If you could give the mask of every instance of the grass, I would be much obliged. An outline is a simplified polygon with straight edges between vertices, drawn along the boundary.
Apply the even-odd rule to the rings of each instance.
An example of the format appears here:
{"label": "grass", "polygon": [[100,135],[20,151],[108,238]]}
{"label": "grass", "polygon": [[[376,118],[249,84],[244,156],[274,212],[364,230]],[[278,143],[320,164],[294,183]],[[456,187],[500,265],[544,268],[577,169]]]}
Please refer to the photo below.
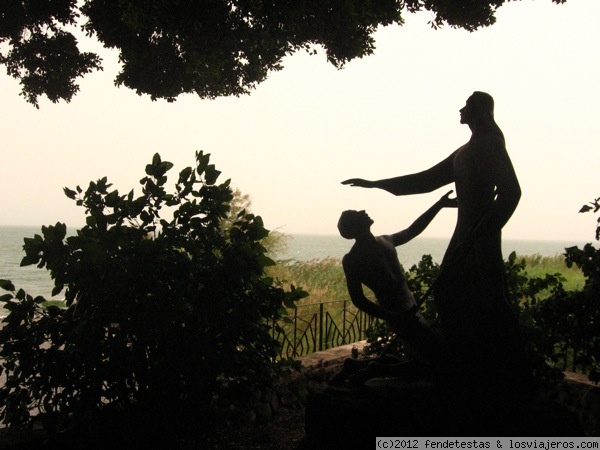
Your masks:
{"label": "grass", "polygon": [[526,270],[529,277],[542,277],[546,274],[553,274],[558,273],[562,274],[565,279],[563,286],[566,291],[573,291],[583,289],[585,282],[585,278],[581,270],[575,266],[568,268],[565,262],[565,258],[562,254],[551,257],[536,254],[534,255],[518,256],[519,259],[525,259],[526,265]]}
{"label": "grass", "polygon": [[[269,275],[281,280],[286,285],[292,284],[302,288],[309,293],[308,297],[300,301],[297,305],[304,305],[328,302],[336,300],[349,300],[341,260],[337,258],[327,258],[305,261],[289,260],[279,261],[277,265],[269,268]],[[566,279],[563,283],[565,291],[580,290],[584,287],[585,277],[578,267],[567,267],[564,256],[560,255],[549,257],[536,254],[534,255],[518,256],[519,260],[525,258],[527,277],[542,277],[546,274],[554,274],[559,273]]]}
{"label": "grass", "polygon": [[[303,342],[305,338],[300,338],[302,332],[297,336],[294,330],[314,330],[318,327],[316,322],[323,312],[331,314],[336,322],[342,323],[339,318],[340,312],[343,308],[339,300],[347,300],[346,307],[348,311],[357,312],[356,308],[351,304],[347,290],[345,278],[340,258],[329,258],[304,261],[291,260],[279,261],[277,265],[268,268],[269,275],[281,281],[285,287],[291,284],[308,292],[309,296],[296,303],[296,311],[289,310],[290,318],[297,317],[299,321],[296,329],[296,323],[288,323],[283,325],[287,336],[295,336],[294,341],[297,339]],[[535,277],[544,278],[546,274],[555,274],[560,273],[564,279],[563,283],[565,291],[583,289],[585,278],[581,270],[575,267],[568,268],[565,263],[564,256],[544,257],[538,255],[518,256],[518,261],[525,260],[525,275],[530,278]],[[374,295],[365,287],[365,294],[369,299],[374,300]],[[550,292],[542,292],[538,298],[543,299]]]}
{"label": "grass", "polygon": [[269,268],[269,275],[283,282],[284,285],[294,284],[294,286],[303,288],[310,296],[300,301],[297,305],[313,304],[348,299],[345,277],[340,259],[330,257],[323,259],[317,259],[306,261],[289,260],[279,261],[277,265]]}

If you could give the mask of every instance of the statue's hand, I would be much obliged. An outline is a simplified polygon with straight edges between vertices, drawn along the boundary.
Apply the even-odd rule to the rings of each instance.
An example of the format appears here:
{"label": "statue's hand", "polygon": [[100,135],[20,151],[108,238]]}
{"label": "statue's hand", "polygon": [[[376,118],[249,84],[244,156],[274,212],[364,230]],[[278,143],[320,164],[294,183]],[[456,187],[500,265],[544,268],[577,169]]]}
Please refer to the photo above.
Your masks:
{"label": "statue's hand", "polygon": [[345,185],[349,185],[355,187],[371,188],[373,183],[370,181],[359,178],[353,178],[341,182],[341,184]]}
{"label": "statue's hand", "polygon": [[439,204],[443,207],[449,207],[454,208],[452,207],[457,207],[458,205],[457,197],[451,198],[449,198],[449,196],[453,191],[454,190],[450,190],[438,200]]}

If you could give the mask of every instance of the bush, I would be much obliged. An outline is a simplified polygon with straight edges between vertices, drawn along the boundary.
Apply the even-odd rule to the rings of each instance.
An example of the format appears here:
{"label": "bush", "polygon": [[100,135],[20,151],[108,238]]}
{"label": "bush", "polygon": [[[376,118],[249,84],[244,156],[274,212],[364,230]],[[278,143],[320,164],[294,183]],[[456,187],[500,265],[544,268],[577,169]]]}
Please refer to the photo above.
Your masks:
{"label": "bush", "polygon": [[30,426],[39,419],[48,431],[84,430],[97,424],[100,416],[125,418],[148,439],[190,437],[190,430],[204,432],[213,429],[221,407],[244,404],[258,387],[271,385],[282,368],[275,361],[278,344],[270,337],[268,321],[274,324],[304,292],[293,289],[288,293],[265,274],[265,267],[272,264],[261,242],[268,234],[260,217],[241,211],[232,223],[224,224],[233,195],[228,182],[216,184],[220,173],[209,161],[209,154],[196,153],[196,166],[181,170],[173,194],[165,190],[170,164],[156,154],[141,181],[142,195],[134,199],[134,191],[122,196],[104,179],[91,183],[86,191],[65,189],[65,194],[86,210],[86,226],[67,239],[65,224],[42,227],[42,234],[25,240],[23,264],[48,268],[54,281],[53,295],[64,291],[66,307],[44,306],[44,297],[33,298],[4,279],[0,285],[8,293],[0,297],[9,313],[0,332],[0,364],[7,381],[0,391],[0,418],[11,427]]}
{"label": "bush", "polygon": [[[600,382],[600,250],[594,247],[591,243],[587,243],[582,249],[575,246],[566,249],[565,258],[568,267],[576,266],[581,269],[585,277],[585,283],[583,289],[566,292],[557,292],[538,306],[536,313],[536,318],[543,328],[549,339],[553,342],[556,355],[565,361],[565,366],[572,369],[585,372],[591,381]],[[600,197],[581,208],[580,213],[591,212],[598,213],[600,209]],[[600,216],[597,221],[595,239],[600,241]]]}
{"label": "bush", "polygon": [[[549,333],[548,324],[543,321],[544,314],[540,314],[546,298],[564,295],[562,284],[564,278],[560,273],[552,274],[545,274],[541,277],[528,275],[526,259],[518,257],[513,251],[505,261],[505,266],[509,291],[509,301],[518,317],[528,348],[534,372],[539,384],[551,388],[562,376],[561,371],[555,367],[560,357],[557,353],[558,335]],[[405,273],[409,288],[415,295],[417,302],[422,302],[421,311],[434,329],[439,329],[439,319],[432,296],[431,287],[440,273],[440,265],[434,262],[430,255],[423,255],[421,261],[412,267]],[[396,346],[389,349],[400,355],[405,355],[405,350],[400,341],[394,341],[394,334],[385,322],[379,322],[369,331],[368,344],[364,352],[368,354],[379,354],[392,343]]]}

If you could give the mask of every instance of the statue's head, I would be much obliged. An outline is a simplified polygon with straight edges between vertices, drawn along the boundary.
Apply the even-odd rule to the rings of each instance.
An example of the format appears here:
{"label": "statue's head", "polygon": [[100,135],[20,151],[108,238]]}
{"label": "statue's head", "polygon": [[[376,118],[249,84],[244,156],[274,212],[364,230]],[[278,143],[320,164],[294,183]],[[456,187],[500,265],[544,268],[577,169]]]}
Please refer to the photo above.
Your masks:
{"label": "statue's head", "polygon": [[338,223],[338,229],[341,236],[347,239],[353,239],[370,232],[370,226],[374,223],[373,221],[364,210],[360,211],[352,210],[347,210],[341,213]]}
{"label": "statue's head", "polygon": [[479,91],[475,91],[469,99],[473,102],[473,106],[481,115],[488,116],[492,118],[494,117],[494,101],[492,96],[487,93]]}
{"label": "statue's head", "polygon": [[480,91],[476,91],[467,99],[465,107],[461,109],[461,123],[472,124],[476,122],[490,124],[494,123],[494,101],[491,95]]}

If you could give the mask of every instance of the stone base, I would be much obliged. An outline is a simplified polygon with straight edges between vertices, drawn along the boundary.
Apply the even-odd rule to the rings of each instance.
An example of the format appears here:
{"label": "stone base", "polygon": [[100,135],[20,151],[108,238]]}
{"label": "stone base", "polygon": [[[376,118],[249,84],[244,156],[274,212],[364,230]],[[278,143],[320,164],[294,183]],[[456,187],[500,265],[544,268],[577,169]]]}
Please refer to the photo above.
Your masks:
{"label": "stone base", "polygon": [[487,394],[472,395],[456,392],[428,381],[404,381],[396,379],[371,379],[363,387],[329,386],[318,392],[310,394],[307,399],[305,427],[307,439],[307,448],[343,447],[351,444],[353,449],[362,444],[372,447],[376,436],[416,437],[435,436],[471,437],[500,436],[583,436],[575,417],[564,408],[553,402],[537,398],[485,398]]}

